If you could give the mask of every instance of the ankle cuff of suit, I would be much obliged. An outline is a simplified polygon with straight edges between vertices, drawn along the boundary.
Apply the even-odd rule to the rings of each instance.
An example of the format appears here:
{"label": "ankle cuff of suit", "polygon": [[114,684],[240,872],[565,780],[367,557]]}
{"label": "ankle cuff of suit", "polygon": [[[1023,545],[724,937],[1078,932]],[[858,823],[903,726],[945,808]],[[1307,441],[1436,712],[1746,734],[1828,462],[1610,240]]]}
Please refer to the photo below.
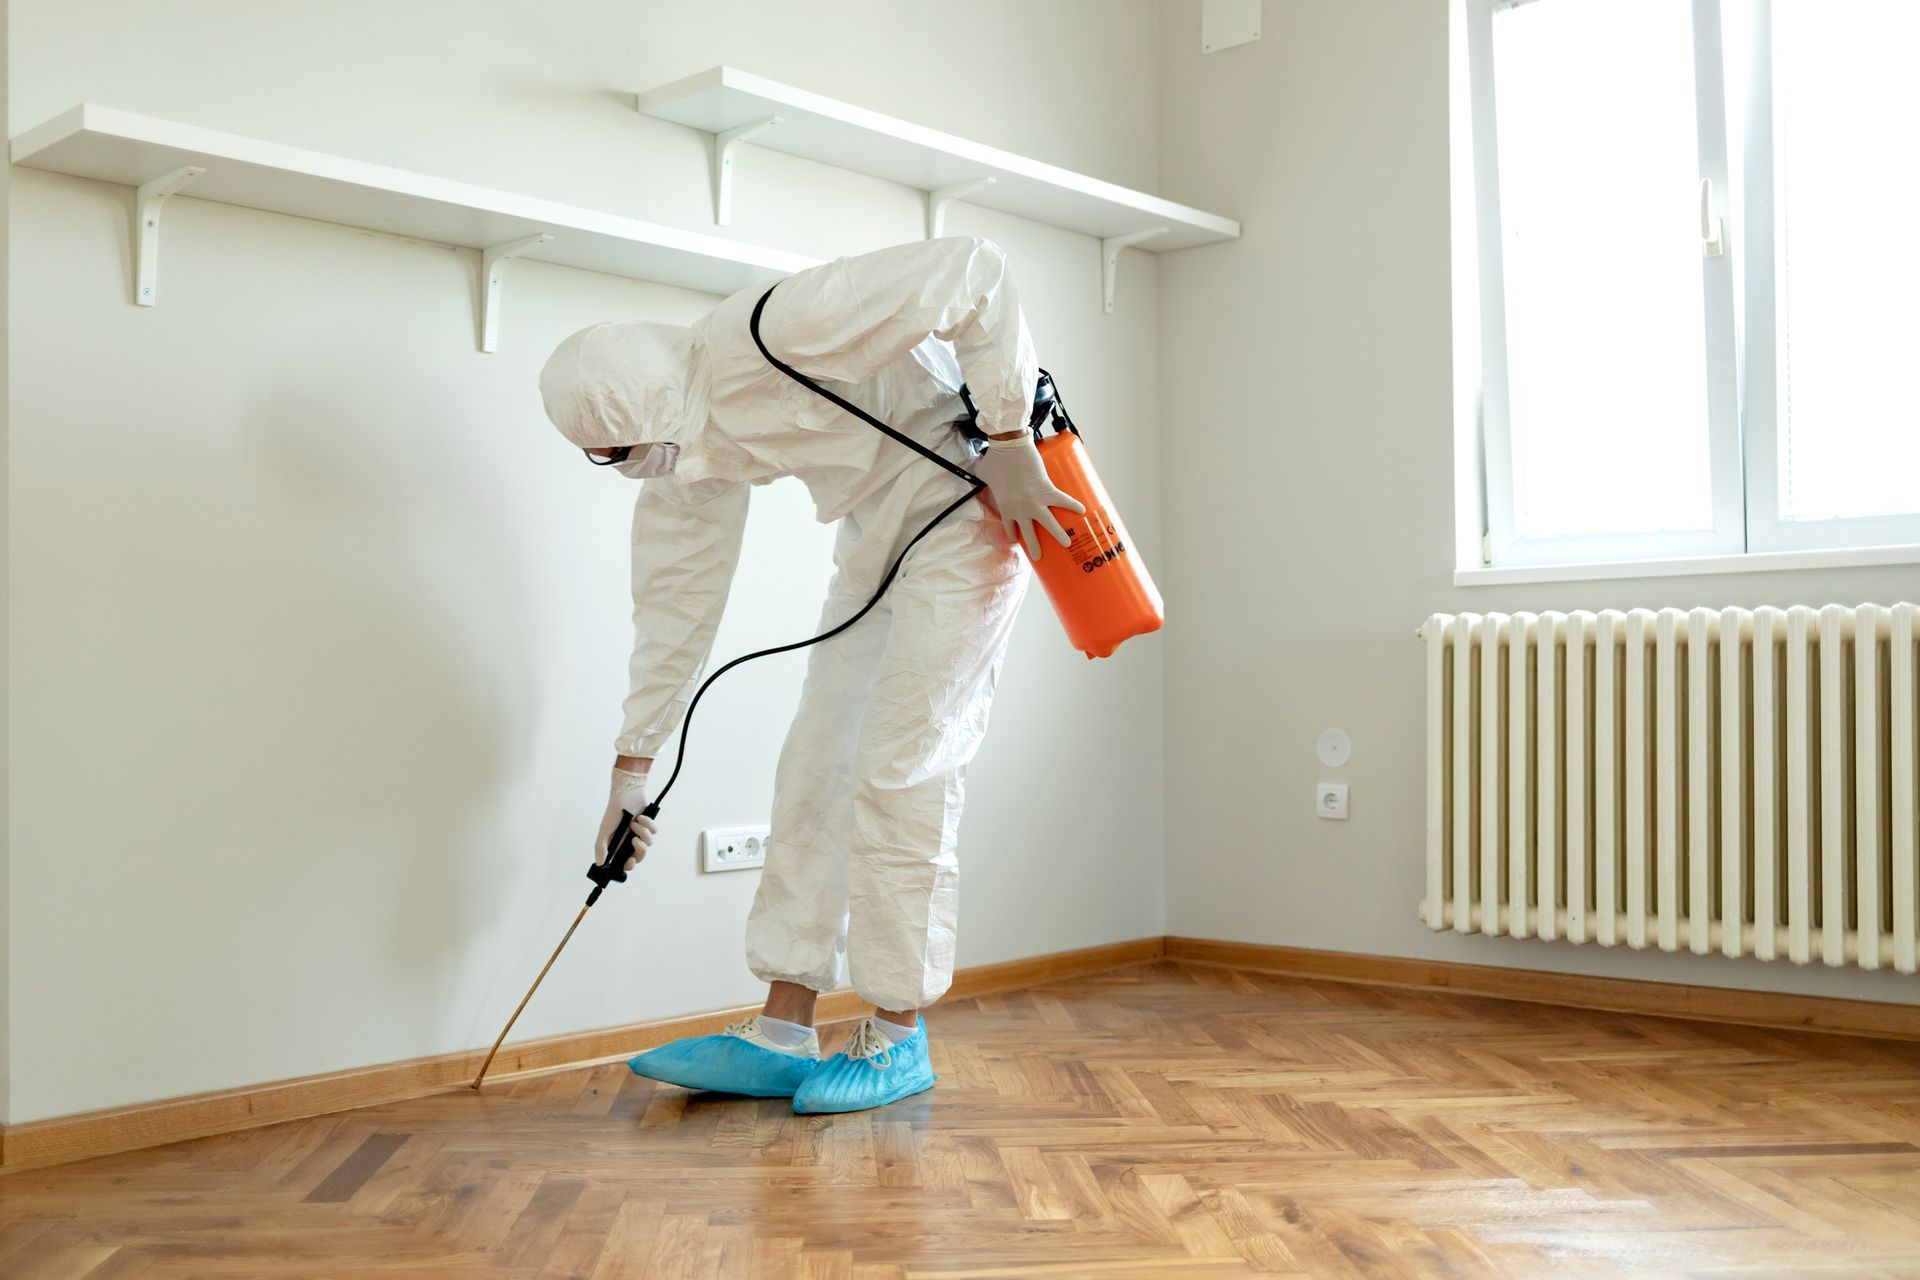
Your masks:
{"label": "ankle cuff of suit", "polygon": [[830,976],[823,979],[817,975],[798,974],[777,970],[763,966],[750,966],[750,971],[757,980],[768,983],[779,982],[800,986],[818,994],[825,994],[835,989],[838,985],[837,979]]}

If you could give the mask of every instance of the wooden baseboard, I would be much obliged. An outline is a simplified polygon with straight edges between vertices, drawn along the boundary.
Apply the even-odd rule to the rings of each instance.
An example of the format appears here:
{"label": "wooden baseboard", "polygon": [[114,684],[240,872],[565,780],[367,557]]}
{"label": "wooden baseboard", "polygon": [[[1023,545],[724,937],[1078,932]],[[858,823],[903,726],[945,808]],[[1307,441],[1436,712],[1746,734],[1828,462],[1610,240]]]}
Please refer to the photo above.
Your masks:
{"label": "wooden baseboard", "polygon": [[[949,998],[964,998],[1034,986],[1160,959],[1365,984],[1407,987],[1586,1008],[1920,1041],[1920,1007],[1835,998],[1803,996],[1179,937],[1153,937],[958,970]],[[479,1049],[0,1127],[0,1168],[48,1165],[464,1088],[478,1070],[484,1052]],[[516,1076],[569,1069],[615,1060],[676,1038],[713,1032],[753,1010],[744,1006],[696,1015],[520,1042],[503,1047],[488,1078],[489,1085]],[[817,1015],[823,1023],[854,1017],[865,1005],[845,989],[822,996]]]}
{"label": "wooden baseboard", "polygon": [[1920,1006],[1573,974],[1170,936],[1164,941],[1167,960],[1365,984],[1443,990],[1454,993],[1603,1010],[1905,1040],[1920,1040]]}
{"label": "wooden baseboard", "polygon": [[[9,1169],[60,1163],[466,1087],[479,1069],[485,1049],[465,1051],[0,1127],[0,1166]],[[755,1009],[745,1006],[689,1016],[512,1043],[503,1047],[487,1077],[487,1088],[508,1078],[620,1059],[679,1037],[712,1033]],[[1026,987],[1158,959],[1164,950],[1162,937],[1136,940],[957,970],[949,999]],[[850,989],[822,995],[816,1013],[823,1023],[854,1017],[866,1007]]]}

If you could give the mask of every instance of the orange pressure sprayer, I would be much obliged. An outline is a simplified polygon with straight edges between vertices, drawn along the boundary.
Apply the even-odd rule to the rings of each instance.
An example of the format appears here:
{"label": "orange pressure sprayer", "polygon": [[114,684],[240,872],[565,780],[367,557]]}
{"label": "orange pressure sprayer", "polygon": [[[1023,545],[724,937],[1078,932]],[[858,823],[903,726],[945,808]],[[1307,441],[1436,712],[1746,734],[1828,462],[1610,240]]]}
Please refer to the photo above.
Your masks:
{"label": "orange pressure sprayer", "polygon": [[[1109,656],[1127,639],[1159,630],[1165,621],[1163,600],[1094,468],[1075,424],[1066,411],[1050,374],[1041,370],[1030,423],[1044,467],[1054,486],[1078,500],[1086,509],[1081,515],[1055,508],[1072,541],[1064,550],[1048,536],[1041,536],[1042,555],[1033,565],[1072,645],[1092,659]],[[973,423],[974,407],[965,387],[961,390],[969,415],[961,430],[972,439],[984,440]],[[990,494],[982,493],[982,500],[992,505]],[[1042,435],[1050,423],[1054,434]]]}
{"label": "orange pressure sprayer", "polygon": [[1087,510],[1080,516],[1056,510],[1072,540],[1064,549],[1050,539],[1042,537],[1042,555],[1033,566],[1072,644],[1090,659],[1110,656],[1125,639],[1159,630],[1165,620],[1163,600],[1093,466],[1077,430],[1057,407],[1055,433],[1040,440],[1037,446],[1052,484],[1081,502]]}

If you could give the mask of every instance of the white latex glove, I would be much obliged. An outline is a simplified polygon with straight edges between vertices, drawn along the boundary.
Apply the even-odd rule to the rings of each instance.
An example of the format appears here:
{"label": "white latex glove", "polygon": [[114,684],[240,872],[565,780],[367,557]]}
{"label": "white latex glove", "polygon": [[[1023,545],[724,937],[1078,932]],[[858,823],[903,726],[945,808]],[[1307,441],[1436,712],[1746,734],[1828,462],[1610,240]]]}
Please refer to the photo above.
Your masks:
{"label": "white latex glove", "polygon": [[985,482],[1009,537],[1022,540],[1031,558],[1036,561],[1042,556],[1039,530],[1045,529],[1061,547],[1069,546],[1071,538],[1052,509],[1056,508],[1079,515],[1085,511],[1083,504],[1052,485],[1031,436],[1023,434],[1019,439],[992,442],[973,467],[975,476]]}
{"label": "white latex glove", "polygon": [[627,857],[622,870],[631,870],[646,856],[657,830],[657,823],[642,813],[648,803],[646,790],[647,774],[631,772],[617,767],[613,771],[608,805],[599,827],[594,846],[594,863],[599,866],[606,861],[608,842],[626,812],[634,815],[630,829],[631,837],[627,844]]}

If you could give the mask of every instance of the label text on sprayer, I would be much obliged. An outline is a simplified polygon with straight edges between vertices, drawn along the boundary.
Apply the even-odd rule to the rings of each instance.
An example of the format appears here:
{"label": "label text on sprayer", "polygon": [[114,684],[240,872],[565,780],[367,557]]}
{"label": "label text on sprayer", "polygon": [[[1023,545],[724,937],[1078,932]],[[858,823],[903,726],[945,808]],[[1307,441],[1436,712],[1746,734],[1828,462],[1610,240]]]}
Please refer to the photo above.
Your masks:
{"label": "label text on sprayer", "polygon": [[[1089,510],[1087,524],[1069,530],[1070,542],[1067,549],[1069,557],[1086,573],[1092,573],[1126,553],[1127,549],[1123,542],[1118,541],[1118,529],[1102,509]],[[1104,530],[1104,537],[1096,535],[1095,530]]]}

